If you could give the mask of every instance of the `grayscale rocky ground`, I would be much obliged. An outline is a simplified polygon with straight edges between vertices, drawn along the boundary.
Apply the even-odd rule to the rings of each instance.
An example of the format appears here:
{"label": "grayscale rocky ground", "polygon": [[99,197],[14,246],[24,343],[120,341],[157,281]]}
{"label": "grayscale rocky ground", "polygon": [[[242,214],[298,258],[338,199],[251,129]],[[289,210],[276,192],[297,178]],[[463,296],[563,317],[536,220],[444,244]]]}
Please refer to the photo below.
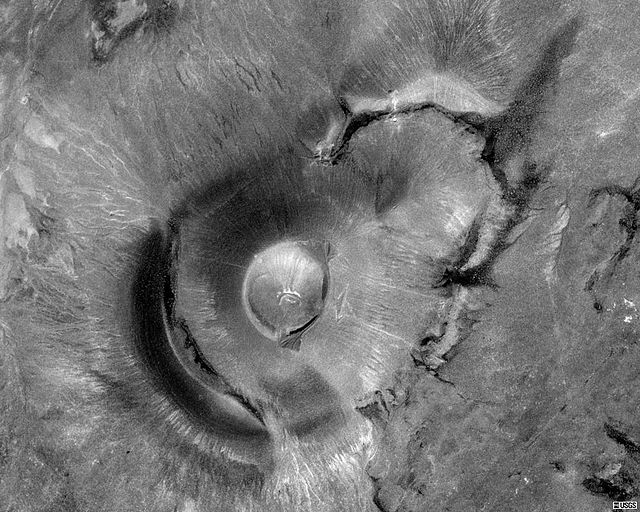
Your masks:
{"label": "grayscale rocky ground", "polygon": [[[173,511],[379,510],[383,512],[611,510],[613,502],[640,498],[640,328],[640,166],[640,5],[636,0],[448,1],[281,2],[111,1],[8,2],[0,8],[0,235],[0,511],[162,510]],[[401,211],[387,225],[408,232],[401,256],[426,254],[448,265],[443,282],[414,283],[403,265],[389,264],[402,286],[422,292],[414,301],[381,281],[369,285],[390,331],[353,328],[354,344],[318,371],[329,380],[311,385],[296,372],[274,385],[281,409],[266,407],[263,419],[278,447],[249,449],[218,442],[194,427],[158,371],[153,386],[133,346],[128,291],[140,278],[141,240],[171,217],[176,197],[202,190],[207,171],[219,165],[232,177],[265,164],[280,191],[297,191],[278,170],[293,162],[308,173],[376,169],[375,209]],[[367,273],[345,263],[346,289],[332,297],[336,321],[323,323],[317,339],[336,337],[351,318],[374,307],[356,294]],[[285,432],[301,415],[338,410],[345,405],[344,419],[318,413],[313,429]],[[196,336],[219,321],[194,301],[186,304],[203,319]],[[343,246],[377,255],[383,242],[350,246],[338,237]],[[207,458],[227,449],[243,461]],[[400,341],[413,327],[421,327],[408,347]],[[358,208],[332,189],[328,195]],[[259,182],[273,197],[269,178]]]}

